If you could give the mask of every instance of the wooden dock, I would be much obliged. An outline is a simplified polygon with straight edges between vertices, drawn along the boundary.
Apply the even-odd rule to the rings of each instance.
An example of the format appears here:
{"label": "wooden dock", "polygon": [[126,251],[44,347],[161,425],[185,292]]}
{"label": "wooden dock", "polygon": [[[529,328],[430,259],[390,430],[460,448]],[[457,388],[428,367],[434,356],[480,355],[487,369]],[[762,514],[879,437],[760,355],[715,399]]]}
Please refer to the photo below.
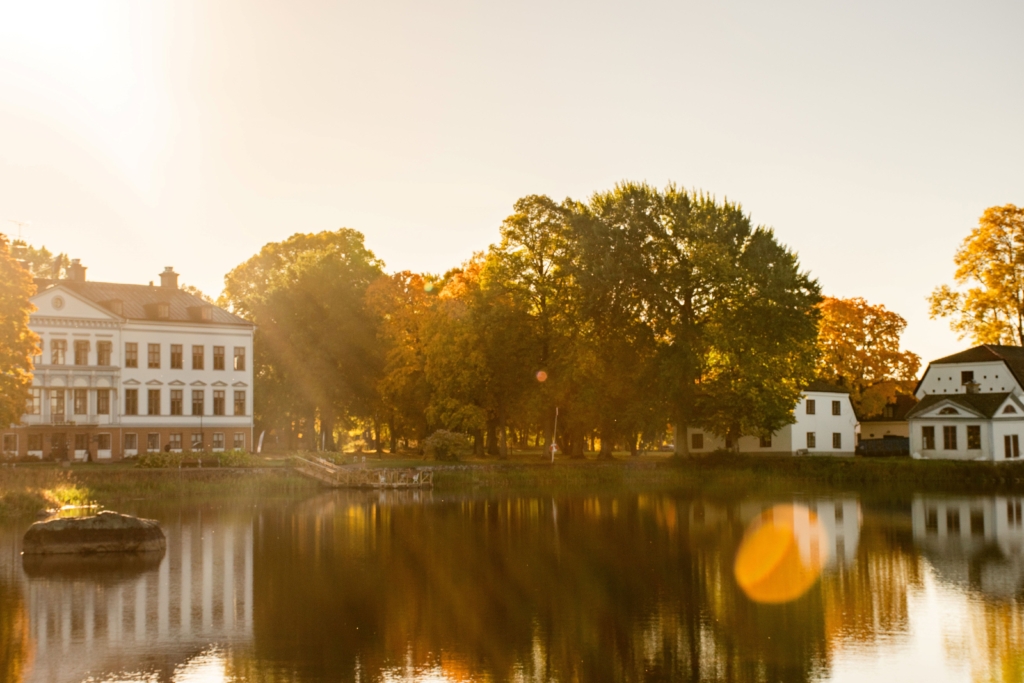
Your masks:
{"label": "wooden dock", "polygon": [[364,463],[349,465],[339,465],[313,455],[293,456],[292,465],[298,473],[317,480],[323,484],[335,488],[391,489],[408,488],[432,488],[433,470],[428,468],[367,467]]}

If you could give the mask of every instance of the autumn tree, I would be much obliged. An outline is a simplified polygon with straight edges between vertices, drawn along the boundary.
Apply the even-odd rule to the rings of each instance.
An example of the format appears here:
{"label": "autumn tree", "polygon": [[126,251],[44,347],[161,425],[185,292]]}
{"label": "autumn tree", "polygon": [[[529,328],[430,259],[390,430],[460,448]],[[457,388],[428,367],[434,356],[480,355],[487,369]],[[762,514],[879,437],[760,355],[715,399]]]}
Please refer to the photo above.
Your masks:
{"label": "autumn tree", "polygon": [[886,404],[894,401],[897,393],[910,393],[921,363],[920,357],[910,351],[900,350],[900,338],[907,325],[905,319],[881,305],[872,305],[861,298],[843,298],[825,297],[819,306],[821,314],[817,342],[818,350],[817,373],[820,378],[849,390],[857,414],[864,418],[879,415]]}
{"label": "autumn tree", "polygon": [[9,247],[14,258],[24,262],[34,277],[54,279],[60,279],[65,277],[70,260],[67,254],[63,253],[53,254],[44,246],[34,247],[21,240],[14,240]]}
{"label": "autumn tree", "polygon": [[956,289],[945,284],[934,290],[929,299],[931,318],[949,318],[951,328],[962,338],[968,337],[975,343],[1024,345],[1024,208],[1009,204],[985,209],[977,226],[964,240],[954,256]]}
{"label": "autumn tree", "polygon": [[0,426],[18,423],[25,410],[25,405],[32,379],[32,357],[37,350],[38,338],[28,327],[29,315],[34,309],[29,299],[36,291],[31,274],[12,257],[6,236],[0,234]]}
{"label": "autumn tree", "polygon": [[259,253],[227,274],[221,302],[257,325],[254,360],[256,396],[261,396],[257,419],[268,425],[295,424],[301,420],[305,434],[310,435],[318,423],[323,443],[332,450],[335,423],[351,414],[369,414],[379,367],[376,349],[376,322],[366,306],[366,290],[381,274],[381,262],[363,245],[363,236],[350,228],[314,234],[296,234],[282,242],[267,244]]}

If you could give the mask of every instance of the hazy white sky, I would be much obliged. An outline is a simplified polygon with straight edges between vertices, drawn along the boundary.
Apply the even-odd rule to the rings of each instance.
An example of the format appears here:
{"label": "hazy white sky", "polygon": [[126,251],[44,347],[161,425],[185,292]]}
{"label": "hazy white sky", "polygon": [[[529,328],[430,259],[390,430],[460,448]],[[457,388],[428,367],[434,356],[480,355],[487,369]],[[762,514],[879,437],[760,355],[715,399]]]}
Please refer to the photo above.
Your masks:
{"label": "hazy white sky", "polygon": [[216,295],[226,272],[266,244],[292,234],[344,227],[359,229],[390,270],[444,271],[491,243],[515,199],[530,192],[582,199],[623,179],[679,184],[740,201],[756,223],[772,226],[832,296],[863,296],[908,318],[907,346],[928,360],[961,348],[944,321],[929,321],[925,297],[936,285],[951,281],[953,252],[987,206],[1024,202],[1024,40],[1024,2],[603,2],[380,2],[0,3],[0,230],[17,231],[6,219],[32,221],[25,238],[82,259],[91,279],[145,283],[172,264],[186,282]]}

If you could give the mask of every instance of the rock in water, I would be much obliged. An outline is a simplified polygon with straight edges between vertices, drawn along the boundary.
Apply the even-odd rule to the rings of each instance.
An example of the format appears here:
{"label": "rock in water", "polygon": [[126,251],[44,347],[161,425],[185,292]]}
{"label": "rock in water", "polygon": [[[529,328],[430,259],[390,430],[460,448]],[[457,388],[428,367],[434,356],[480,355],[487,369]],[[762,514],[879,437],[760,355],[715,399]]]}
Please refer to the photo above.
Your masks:
{"label": "rock in water", "polygon": [[25,534],[23,541],[23,551],[25,555],[106,553],[117,552],[141,552],[162,551],[166,544],[165,536],[157,521],[142,519],[105,510],[94,516],[81,518],[66,518],[34,523]]}

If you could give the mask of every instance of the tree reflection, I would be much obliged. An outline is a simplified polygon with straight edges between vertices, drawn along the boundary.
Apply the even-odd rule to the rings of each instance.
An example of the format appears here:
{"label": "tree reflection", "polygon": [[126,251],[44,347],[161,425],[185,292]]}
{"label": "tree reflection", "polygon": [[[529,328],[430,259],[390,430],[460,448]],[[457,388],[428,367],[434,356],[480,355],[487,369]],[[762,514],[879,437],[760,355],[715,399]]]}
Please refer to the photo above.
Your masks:
{"label": "tree reflection", "polygon": [[0,680],[14,683],[22,680],[31,662],[31,646],[29,632],[29,621],[24,598],[19,586],[0,577]]}

